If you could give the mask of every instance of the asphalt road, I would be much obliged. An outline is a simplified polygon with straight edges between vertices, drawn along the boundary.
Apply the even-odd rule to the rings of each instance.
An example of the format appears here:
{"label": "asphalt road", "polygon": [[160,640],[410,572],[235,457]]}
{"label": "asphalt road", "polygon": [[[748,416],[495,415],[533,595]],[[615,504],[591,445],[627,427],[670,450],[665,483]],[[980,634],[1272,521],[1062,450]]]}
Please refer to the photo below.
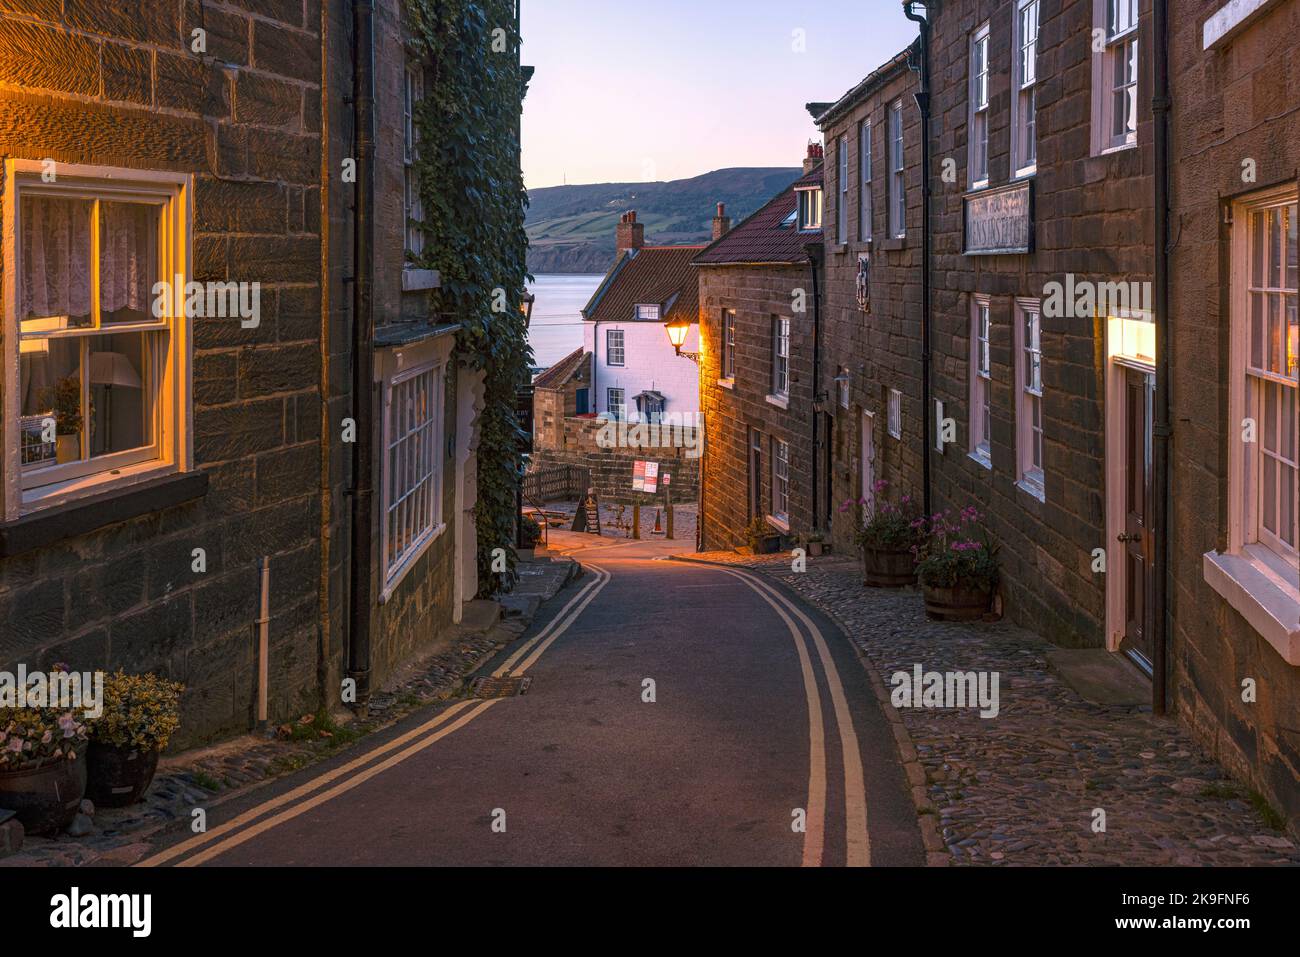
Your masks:
{"label": "asphalt road", "polygon": [[210,811],[207,834],[165,837],[145,865],[606,865],[914,865],[924,863],[923,849],[890,731],[855,652],[831,622],[751,573],[665,560],[662,542],[590,549],[578,554],[588,573],[545,605],[527,633],[484,669],[532,678],[527,694],[490,701],[469,700],[419,713],[340,756]]}

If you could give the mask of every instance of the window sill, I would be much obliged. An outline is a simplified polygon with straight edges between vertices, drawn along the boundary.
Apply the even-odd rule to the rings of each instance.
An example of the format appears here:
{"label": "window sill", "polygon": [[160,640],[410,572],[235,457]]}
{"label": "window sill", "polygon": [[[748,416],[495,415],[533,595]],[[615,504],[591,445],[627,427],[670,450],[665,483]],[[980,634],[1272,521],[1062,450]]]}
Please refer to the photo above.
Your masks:
{"label": "window sill", "polygon": [[443,523],[434,527],[427,536],[425,541],[403,561],[389,577],[378,599],[378,604],[383,605],[389,601],[409,572],[419,561],[433,544],[440,538],[447,528],[447,524]]}
{"label": "window sill", "polygon": [[902,237],[896,237],[884,239],[881,243],[880,246],[883,251],[900,251],[906,248],[906,236]]}
{"label": "window sill", "polygon": [[992,470],[992,465],[991,458],[986,454],[978,450],[968,453],[968,458],[986,470]]}
{"label": "window sill", "polygon": [[790,526],[789,521],[774,515],[766,515],[766,521],[773,526],[784,533],[789,534],[790,530]]}
{"label": "window sill", "polygon": [[1119,145],[1104,147],[1092,155],[1099,157],[1109,156],[1133,149],[1137,148],[1138,144],[1134,142]]}
{"label": "window sill", "polygon": [[7,558],[53,544],[59,541],[91,533],[107,526],[202,498],[208,490],[208,475],[201,471],[165,475],[124,488],[117,488],[37,511],[9,523],[0,523],[0,558]]}
{"label": "window sill", "polygon": [[407,267],[402,270],[402,291],[416,291],[440,288],[440,275],[437,270],[421,269]]}
{"label": "window sill", "polygon": [[1045,502],[1045,488],[1043,484],[1026,477],[1016,483],[1017,488],[1031,496],[1039,502]]}
{"label": "window sill", "polygon": [[831,250],[834,255],[845,255],[849,250],[849,246],[846,240],[845,242],[838,242],[831,245]]}
{"label": "window sill", "polygon": [[735,386],[734,376],[730,378],[719,378],[716,382],[717,386],[729,390],[734,390]]}
{"label": "window sill", "polygon": [[789,400],[788,396],[770,394],[764,397],[767,403],[783,410],[788,410],[789,404]]}
{"label": "window sill", "polygon": [[1036,178],[1037,169],[1036,165],[1016,171],[1012,178],[1012,182]]}
{"label": "window sill", "polygon": [[1300,665],[1300,593],[1292,582],[1281,576],[1267,559],[1257,555],[1255,546],[1248,546],[1239,553],[1208,552],[1203,555],[1203,578],[1290,665]]}

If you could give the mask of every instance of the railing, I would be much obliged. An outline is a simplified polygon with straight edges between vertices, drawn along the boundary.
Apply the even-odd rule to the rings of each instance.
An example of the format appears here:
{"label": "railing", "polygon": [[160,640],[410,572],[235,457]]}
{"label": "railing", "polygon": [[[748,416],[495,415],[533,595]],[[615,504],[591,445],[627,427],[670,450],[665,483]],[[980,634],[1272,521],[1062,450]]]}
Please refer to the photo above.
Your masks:
{"label": "railing", "polygon": [[560,466],[552,468],[536,470],[525,475],[523,492],[525,497],[534,502],[543,503],[558,501],[577,501],[586,495],[591,485],[591,469],[577,466]]}

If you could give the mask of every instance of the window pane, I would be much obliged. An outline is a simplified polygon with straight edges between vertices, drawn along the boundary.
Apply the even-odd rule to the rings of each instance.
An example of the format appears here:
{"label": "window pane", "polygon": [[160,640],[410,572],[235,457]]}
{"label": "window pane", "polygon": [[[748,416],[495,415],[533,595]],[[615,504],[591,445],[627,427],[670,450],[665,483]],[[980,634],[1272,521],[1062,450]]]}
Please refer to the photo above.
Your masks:
{"label": "window pane", "polygon": [[1268,212],[1268,224],[1269,238],[1267,260],[1268,274],[1268,285],[1272,288],[1280,288],[1282,279],[1281,273],[1282,265],[1282,238],[1283,234],[1282,221],[1282,211],[1279,207]]}
{"label": "window pane", "polygon": [[[21,320],[46,319],[35,331],[48,331],[89,326],[91,322],[91,221],[92,201],[24,196],[21,203],[20,275],[21,281],[19,310]],[[24,331],[30,331],[25,322]]]}
{"label": "window pane", "polygon": [[1265,216],[1260,213],[1252,213],[1251,260],[1251,285],[1258,288],[1263,286],[1264,274],[1264,264],[1266,256],[1265,230]]}
{"label": "window pane", "polygon": [[1273,372],[1285,375],[1284,360],[1284,353],[1282,299],[1281,294],[1268,294],[1268,318],[1267,322],[1268,338],[1268,369]]}
{"label": "window pane", "polygon": [[[20,391],[23,465],[29,469],[77,461],[82,458],[82,440],[84,419],[82,402],[81,339],[28,340],[23,345],[20,358]],[[51,419],[55,425],[55,442],[45,443],[46,422]]]}
{"label": "window pane", "polygon": [[159,207],[133,203],[103,202],[100,206],[100,313],[102,324],[129,322],[133,323],[153,321],[151,291],[159,272],[158,244],[159,226]]}
{"label": "window pane", "polygon": [[1298,273],[1298,257],[1300,257],[1300,240],[1297,235],[1300,206],[1292,205],[1286,212],[1286,218],[1288,222],[1287,235],[1287,278],[1286,287],[1294,291],[1300,283],[1300,273]]}
{"label": "window pane", "polygon": [[152,445],[152,430],[149,412],[149,362],[147,353],[150,344],[157,341],[158,334],[138,332],[88,338],[91,406],[91,457]]}
{"label": "window pane", "polygon": [[1279,411],[1278,407],[1279,391],[1281,387],[1271,382],[1265,381],[1262,385],[1265,399],[1264,406],[1264,420],[1262,432],[1263,446],[1266,451],[1274,454],[1278,453],[1277,429]]}
{"label": "window pane", "polygon": [[1278,464],[1276,460],[1267,455],[1261,457],[1262,470],[1263,476],[1261,510],[1263,527],[1270,532],[1277,533],[1277,472]]}
{"label": "window pane", "polygon": [[1264,321],[1265,296],[1253,293],[1251,297],[1250,366],[1259,370],[1264,368],[1264,344],[1266,340]]}

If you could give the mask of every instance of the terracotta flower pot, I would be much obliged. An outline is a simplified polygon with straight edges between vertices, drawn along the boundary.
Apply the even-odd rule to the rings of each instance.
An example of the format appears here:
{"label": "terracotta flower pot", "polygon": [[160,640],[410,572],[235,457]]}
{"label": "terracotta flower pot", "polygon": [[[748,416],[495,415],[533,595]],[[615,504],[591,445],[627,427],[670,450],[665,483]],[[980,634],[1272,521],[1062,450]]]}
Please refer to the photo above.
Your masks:
{"label": "terracotta flower pot", "polygon": [[901,587],[914,585],[916,581],[915,562],[911,550],[892,550],[863,547],[864,583],[869,587]]}
{"label": "terracotta flower pot", "polygon": [[97,807],[123,807],[137,802],[147,790],[155,775],[159,758],[159,750],[145,751],[96,742],[91,742],[87,757],[88,771],[87,794]]}
{"label": "terracotta flower pot", "polygon": [[923,585],[923,592],[926,614],[932,619],[943,621],[968,621],[981,619],[989,609],[992,590],[988,586],[972,587],[959,584],[953,587],[946,587]]}
{"label": "terracotta flower pot", "polygon": [[0,770],[0,806],[15,812],[26,832],[39,835],[55,835],[71,824],[79,809],[87,784],[87,761],[83,758],[75,760],[61,760],[33,769],[10,771]]}

